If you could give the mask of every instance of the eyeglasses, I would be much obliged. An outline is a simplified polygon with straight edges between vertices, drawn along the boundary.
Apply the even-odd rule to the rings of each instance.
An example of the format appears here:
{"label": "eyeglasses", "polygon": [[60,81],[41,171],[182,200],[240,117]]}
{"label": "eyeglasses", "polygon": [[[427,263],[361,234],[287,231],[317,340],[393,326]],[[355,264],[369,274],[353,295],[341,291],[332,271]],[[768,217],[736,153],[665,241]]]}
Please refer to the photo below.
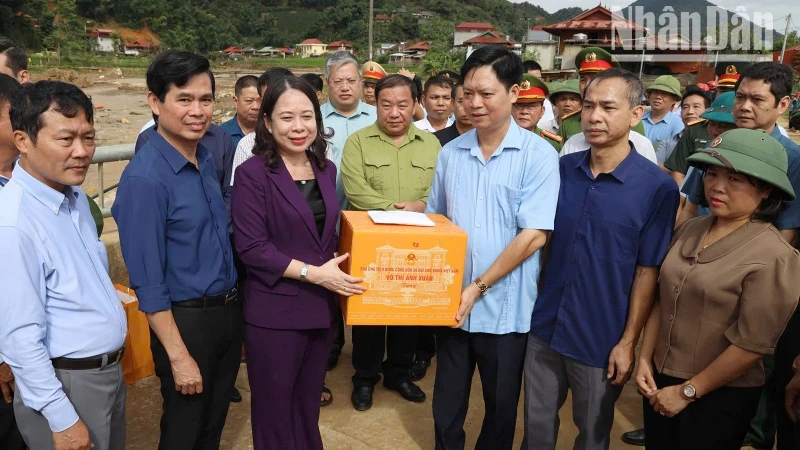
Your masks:
{"label": "eyeglasses", "polygon": [[329,82],[330,86],[336,89],[340,89],[346,85],[351,88],[356,86],[359,82],[359,80],[355,79],[343,79],[345,80],[338,79],[340,80],[336,80]]}

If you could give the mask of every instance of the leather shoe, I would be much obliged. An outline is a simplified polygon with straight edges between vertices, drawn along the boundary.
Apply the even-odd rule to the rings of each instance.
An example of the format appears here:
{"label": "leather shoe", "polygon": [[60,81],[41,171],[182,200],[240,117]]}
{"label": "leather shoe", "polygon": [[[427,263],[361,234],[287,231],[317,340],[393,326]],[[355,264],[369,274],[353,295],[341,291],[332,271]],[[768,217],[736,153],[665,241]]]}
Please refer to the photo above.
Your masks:
{"label": "leather shoe", "polygon": [[351,402],[355,410],[360,411],[365,411],[369,410],[372,406],[372,400],[374,388],[367,386],[363,386],[354,388],[351,397]]}
{"label": "leather shoe", "polygon": [[426,375],[428,367],[431,365],[431,360],[415,360],[410,371],[411,381],[418,381],[424,378]]}
{"label": "leather shoe", "polygon": [[645,429],[638,429],[633,431],[627,432],[622,434],[622,441],[630,445],[641,446],[645,446]]}
{"label": "leather shoe", "polygon": [[230,401],[234,403],[239,403],[243,400],[241,395],[237,388],[234,387],[231,393]]}
{"label": "leather shoe", "polygon": [[399,392],[404,399],[408,401],[417,403],[425,401],[426,395],[417,385],[410,381],[404,382],[397,385],[389,385],[385,383],[383,384],[387,389],[392,390]]}

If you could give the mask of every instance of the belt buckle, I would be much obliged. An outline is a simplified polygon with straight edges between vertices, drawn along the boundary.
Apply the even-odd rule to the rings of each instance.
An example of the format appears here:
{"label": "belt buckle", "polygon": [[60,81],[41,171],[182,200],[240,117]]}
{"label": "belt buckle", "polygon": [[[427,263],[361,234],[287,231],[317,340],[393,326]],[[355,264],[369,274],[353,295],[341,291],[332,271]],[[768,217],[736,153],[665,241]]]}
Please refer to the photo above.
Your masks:
{"label": "belt buckle", "polygon": [[229,306],[235,302],[238,296],[238,292],[236,288],[234,288],[230,293],[226,294],[224,302],[224,306]]}

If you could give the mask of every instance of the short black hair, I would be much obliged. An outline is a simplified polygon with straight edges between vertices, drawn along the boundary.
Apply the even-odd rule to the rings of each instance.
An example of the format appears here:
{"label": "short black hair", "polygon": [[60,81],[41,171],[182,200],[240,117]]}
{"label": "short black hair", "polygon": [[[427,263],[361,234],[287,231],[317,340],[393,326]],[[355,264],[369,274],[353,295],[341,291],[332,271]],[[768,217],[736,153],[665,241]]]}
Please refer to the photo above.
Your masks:
{"label": "short black hair", "polygon": [[91,100],[81,89],[74,85],[65,82],[44,80],[34,83],[24,83],[11,99],[10,117],[13,130],[26,132],[34,144],[36,144],[38,134],[43,125],[42,115],[50,109],[72,119],[82,112],[89,123],[93,123],[93,108]]}
{"label": "short black hair", "polygon": [[644,95],[645,90],[643,82],[636,74],[621,68],[611,68],[602,71],[593,76],[584,89],[584,93],[583,97],[585,98],[588,91],[591,86],[606,80],[618,78],[623,80],[626,84],[627,88],[627,100],[631,109],[641,105],[641,100]]}
{"label": "short black hair", "polygon": [[258,78],[252,75],[246,75],[241,77],[236,81],[235,86],[235,94],[237,97],[241,95],[242,91],[247,88],[254,87],[258,90]]}
{"label": "short black hair", "polygon": [[742,73],[734,88],[737,92],[741,83],[744,79],[761,80],[770,85],[770,91],[775,98],[775,106],[777,106],[783,98],[792,94],[793,71],[790,66],[775,62],[762,62],[753,65],[745,69]]}
{"label": "short black hair", "polygon": [[487,46],[475,50],[464,63],[461,70],[461,81],[466,80],[468,74],[479,67],[487,66],[491,66],[500,82],[504,85],[506,89],[510,89],[516,84],[521,83],[523,75],[523,68],[521,58],[509,49],[501,46]]}
{"label": "short black hair", "polygon": [[459,87],[463,88],[463,84],[459,81],[459,82],[454,83],[451,90],[451,96],[454,101],[455,99],[457,90]]}
{"label": "short black hair", "polygon": [[0,54],[6,54],[6,64],[11,70],[15,77],[21,70],[27,70],[28,66],[28,58],[27,54],[23,48],[18,46],[12,41],[8,39],[0,39]]}
{"label": "short black hair", "polygon": [[[147,88],[163,103],[172,86],[179,87],[185,86],[193,76],[204,73],[209,76],[213,95],[215,91],[215,79],[210,67],[209,61],[204,57],[191,52],[169,50],[157,56],[148,67],[146,74],[146,80]],[[154,120],[158,121],[158,116],[153,114]]]}
{"label": "short black hair", "polygon": [[424,91],[426,94],[431,86],[435,86],[452,90],[454,82],[451,78],[439,74],[431,77],[424,83]]}
{"label": "short black hair", "polygon": [[264,87],[265,86],[269,87],[270,85],[275,83],[281,79],[291,76],[295,76],[291,70],[281,67],[272,67],[263,72],[258,79],[258,89],[260,95],[265,96],[266,94]]}
{"label": "short black hair", "polygon": [[699,87],[695,85],[687,86],[681,99],[681,105],[689,96],[699,96],[703,98],[705,108],[709,107],[711,103],[711,97],[708,92]]}
{"label": "short black hair", "polygon": [[323,90],[323,82],[322,77],[316,74],[312,73],[307,73],[300,75],[300,79],[304,80],[309,83],[315,92],[319,92]]}
{"label": "short black hair", "polygon": [[19,90],[20,84],[16,79],[6,74],[0,74],[0,106],[10,103],[15,93]]}
{"label": "short black hair", "polygon": [[541,71],[542,69],[541,65],[536,61],[532,60],[527,60],[523,62],[523,69],[525,73],[527,73],[531,71]]}
{"label": "short black hair", "polygon": [[375,96],[376,100],[379,99],[380,92],[385,89],[404,86],[409,88],[413,99],[416,101],[418,99],[419,93],[417,86],[412,80],[403,75],[397,74],[391,74],[378,81],[375,88]]}

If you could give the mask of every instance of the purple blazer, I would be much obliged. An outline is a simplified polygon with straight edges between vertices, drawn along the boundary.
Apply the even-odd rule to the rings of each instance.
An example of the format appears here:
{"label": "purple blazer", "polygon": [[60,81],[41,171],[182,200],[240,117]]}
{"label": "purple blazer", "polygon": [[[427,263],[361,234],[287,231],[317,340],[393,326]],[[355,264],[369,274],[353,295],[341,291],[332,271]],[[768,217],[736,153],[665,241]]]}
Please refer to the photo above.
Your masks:
{"label": "purple blazer", "polygon": [[265,328],[280,329],[317,329],[330,327],[336,300],[335,294],[319,286],[282,277],[292,258],[318,267],[333,258],[338,246],[336,225],[340,212],[336,191],[336,166],[329,160],[325,171],[319,171],[316,165],[312,165],[326,208],[326,218],[323,236],[319,236],[312,212],[281,159],[276,169],[265,169],[265,156],[258,154],[236,168],[236,180],[233,187],[231,214],[235,247],[247,270],[247,277],[244,286],[244,318],[247,323]]}

